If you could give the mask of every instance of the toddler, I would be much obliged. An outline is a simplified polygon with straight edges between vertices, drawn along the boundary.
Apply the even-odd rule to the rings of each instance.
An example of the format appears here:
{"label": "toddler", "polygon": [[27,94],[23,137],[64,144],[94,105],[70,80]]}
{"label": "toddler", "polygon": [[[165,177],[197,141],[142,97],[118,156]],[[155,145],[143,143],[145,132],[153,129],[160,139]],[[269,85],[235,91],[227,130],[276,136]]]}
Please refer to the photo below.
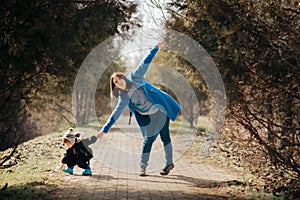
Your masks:
{"label": "toddler", "polygon": [[[88,147],[91,144],[95,143],[97,139],[95,135],[89,138],[83,139],[83,134],[78,132],[74,132],[73,128],[69,128],[69,130],[64,133],[63,138],[63,142],[68,148],[65,153],[60,165],[54,170],[56,172],[61,169],[65,172],[71,174],[73,174],[73,169],[76,164],[79,168],[85,169],[84,170],[81,175],[92,175],[92,171],[90,167],[90,160],[93,156],[92,150]],[[67,167],[63,168],[66,163]]]}

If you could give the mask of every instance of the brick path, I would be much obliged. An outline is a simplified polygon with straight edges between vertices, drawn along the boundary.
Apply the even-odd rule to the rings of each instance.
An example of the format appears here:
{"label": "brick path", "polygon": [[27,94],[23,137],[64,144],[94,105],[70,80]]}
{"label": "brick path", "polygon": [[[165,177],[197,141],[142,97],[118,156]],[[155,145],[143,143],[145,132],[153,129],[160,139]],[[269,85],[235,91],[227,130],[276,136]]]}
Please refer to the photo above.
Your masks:
{"label": "brick path", "polygon": [[[228,173],[223,169],[201,164],[201,160],[192,154],[192,149],[188,147],[184,139],[180,140],[181,137],[172,136],[174,149],[175,167],[168,176],[162,176],[158,173],[164,165],[162,143],[158,137],[152,151],[146,177],[141,177],[138,175],[139,169],[139,156],[142,140],[135,126],[130,126],[130,131],[122,129],[113,130],[92,146],[94,153],[94,157],[91,162],[91,166],[93,171],[93,176],[81,176],[82,169],[75,168],[74,175],[69,175],[62,172],[58,174],[63,176],[63,182],[56,191],[50,193],[49,199],[83,199],[87,200],[94,199],[105,199],[109,200],[118,199],[173,199],[177,200],[188,199],[229,199],[228,190],[223,188],[225,182],[231,180],[238,179],[233,175]],[[136,133],[128,136],[127,132]]]}

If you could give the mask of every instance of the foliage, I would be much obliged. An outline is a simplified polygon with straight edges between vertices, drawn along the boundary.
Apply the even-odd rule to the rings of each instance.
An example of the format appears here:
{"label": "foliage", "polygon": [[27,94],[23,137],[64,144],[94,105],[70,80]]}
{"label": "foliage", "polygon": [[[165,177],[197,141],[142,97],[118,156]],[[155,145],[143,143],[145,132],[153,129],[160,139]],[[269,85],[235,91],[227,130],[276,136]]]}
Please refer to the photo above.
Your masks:
{"label": "foliage", "polygon": [[138,21],[131,16],[135,12],[136,4],[122,0],[108,1],[97,0],[93,1],[75,1],[71,0],[61,1],[45,0],[39,1],[33,0],[23,1],[17,0],[15,1],[1,1],[0,14],[1,18],[0,55],[0,75],[1,79],[0,94],[0,127],[1,131],[0,142],[1,150],[25,140],[29,137],[51,130],[57,129],[58,124],[62,121],[68,121],[72,120],[70,113],[71,103],[70,93],[76,73],[85,56],[98,44],[116,33],[128,30],[131,26],[138,25]]}
{"label": "foliage", "polygon": [[[208,1],[210,0],[182,1],[173,0],[167,8],[172,16],[166,27],[185,33],[200,43],[212,56],[223,76],[229,100],[228,121],[227,130],[223,136],[223,150],[228,152],[230,156],[234,156],[243,162],[248,163],[255,173],[266,181],[266,189],[276,192],[281,190],[288,191],[289,186],[298,191],[296,184],[300,176],[300,160],[299,107],[300,103],[299,80],[299,67],[300,59],[299,42],[300,16],[299,6],[296,1],[266,1],[244,0],[240,1],[228,0]],[[295,191],[289,195],[297,195]]]}

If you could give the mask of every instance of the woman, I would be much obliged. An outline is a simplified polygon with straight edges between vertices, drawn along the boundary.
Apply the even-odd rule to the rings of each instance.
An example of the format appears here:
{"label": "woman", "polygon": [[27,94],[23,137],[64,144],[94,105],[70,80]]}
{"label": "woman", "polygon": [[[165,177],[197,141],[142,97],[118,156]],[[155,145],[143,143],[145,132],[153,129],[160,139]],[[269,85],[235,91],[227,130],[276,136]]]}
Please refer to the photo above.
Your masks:
{"label": "woman", "polygon": [[150,51],[146,57],[133,72],[130,73],[127,77],[121,73],[114,73],[110,79],[110,93],[111,97],[118,98],[118,102],[114,110],[104,126],[96,137],[100,138],[109,131],[113,124],[116,122],[127,106],[134,115],[139,126],[144,139],[140,165],[140,175],[145,176],[151,150],[153,142],[154,142],[159,134],[164,145],[166,164],[160,173],[162,175],[166,175],[174,168],[172,151],[173,152],[169,129],[169,123],[170,119],[174,121],[176,118],[180,110],[180,106],[171,96],[155,87],[143,78],[144,77],[154,57],[162,45],[162,42],[158,42],[158,44]]}

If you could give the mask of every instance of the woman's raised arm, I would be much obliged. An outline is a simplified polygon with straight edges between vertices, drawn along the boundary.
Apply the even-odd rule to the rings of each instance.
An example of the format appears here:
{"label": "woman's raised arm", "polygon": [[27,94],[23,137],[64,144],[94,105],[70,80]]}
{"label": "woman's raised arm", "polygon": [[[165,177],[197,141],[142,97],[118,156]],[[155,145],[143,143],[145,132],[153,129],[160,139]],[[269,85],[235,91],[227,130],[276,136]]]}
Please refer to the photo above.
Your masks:
{"label": "woman's raised arm", "polygon": [[157,45],[156,45],[153,47],[145,58],[132,73],[133,76],[138,77],[144,77],[153,59],[161,46],[162,46],[163,42],[158,42]]}

